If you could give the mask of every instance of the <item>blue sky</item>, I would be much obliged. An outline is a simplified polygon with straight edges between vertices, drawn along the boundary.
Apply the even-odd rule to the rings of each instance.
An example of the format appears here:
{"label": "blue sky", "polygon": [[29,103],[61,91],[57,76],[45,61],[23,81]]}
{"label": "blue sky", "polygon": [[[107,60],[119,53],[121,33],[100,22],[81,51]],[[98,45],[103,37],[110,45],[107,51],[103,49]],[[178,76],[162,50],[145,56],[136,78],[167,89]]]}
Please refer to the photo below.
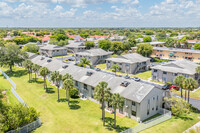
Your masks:
{"label": "blue sky", "polygon": [[200,27],[200,0],[0,0],[0,27],[65,27]]}

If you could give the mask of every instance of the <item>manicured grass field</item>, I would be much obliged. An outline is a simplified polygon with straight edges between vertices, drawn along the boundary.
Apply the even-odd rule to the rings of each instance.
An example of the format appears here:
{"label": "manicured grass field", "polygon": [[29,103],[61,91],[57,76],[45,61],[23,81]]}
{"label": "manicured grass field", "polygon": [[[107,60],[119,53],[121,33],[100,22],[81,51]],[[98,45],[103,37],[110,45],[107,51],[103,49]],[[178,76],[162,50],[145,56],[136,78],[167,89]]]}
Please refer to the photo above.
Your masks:
{"label": "manicured grass field", "polygon": [[200,119],[197,117],[199,117],[199,113],[191,113],[193,114],[186,116],[188,117],[174,117],[174,116],[170,119],[164,122],[154,126],[141,132],[142,133],[181,133],[189,128],[193,125],[197,123]]}
{"label": "manicured grass field", "polygon": [[132,76],[137,77],[144,80],[148,80],[151,76],[151,71],[144,71],[146,72],[142,72]]}
{"label": "manicured grass field", "polygon": [[[43,87],[43,81],[40,77],[37,83],[33,82],[28,84],[28,76],[24,70],[24,69],[14,68],[15,74],[9,75],[13,81],[17,84],[17,92],[27,104],[29,106],[35,107],[37,111],[40,112],[40,117],[42,121],[42,126],[33,132],[38,133],[55,133],[53,132],[66,133],[70,132],[77,133],[92,133],[97,132],[102,133],[109,132],[119,132],[128,128],[133,127],[138,123],[128,118],[121,118],[117,117],[117,125],[119,125],[117,130],[113,130],[113,115],[106,112],[106,126],[104,127],[102,126],[100,105],[97,104],[88,100],[84,101],[79,99],[71,99],[70,107],[67,106],[67,102],[65,100],[65,91],[60,89],[61,102],[57,102],[57,91],[48,81],[49,93],[46,93]],[[167,133],[165,132],[174,133],[180,133],[184,131],[199,121],[199,113],[191,113],[190,115],[182,117],[173,117],[169,120],[150,128],[141,132],[148,133]],[[4,83],[0,87],[3,88],[10,88],[10,84],[5,80],[1,74],[0,77],[0,83]],[[3,68],[4,71],[7,70]]]}
{"label": "manicured grass field", "polygon": [[[199,88],[194,92],[190,92],[190,98],[199,99],[200,99],[200,88]],[[173,93],[180,95],[181,95],[181,92],[179,91],[174,90]],[[183,89],[183,94],[185,97],[185,91]]]}
{"label": "manicured grass field", "polygon": [[[17,87],[17,92],[26,103],[28,106],[33,107],[40,113],[40,117],[42,122],[42,126],[33,132],[40,133],[92,133],[96,132],[100,133],[109,132],[119,132],[135,126],[138,123],[135,121],[126,117],[122,118],[117,117],[117,126],[118,124],[117,130],[113,129],[113,114],[106,113],[106,125],[107,126],[103,127],[101,119],[101,112],[100,105],[88,100],[84,101],[80,99],[71,99],[70,107],[69,108],[65,99],[65,91],[61,89],[60,94],[61,102],[57,102],[57,89],[48,82],[49,93],[46,93],[43,87],[43,81],[40,77],[37,82],[28,83],[28,76],[25,70],[21,68],[16,68],[15,66],[14,70],[15,72],[11,75],[10,73],[9,75],[14,82],[16,83]],[[1,74],[0,79],[0,83],[6,83],[1,85],[2,88],[10,89],[10,84]],[[2,70],[6,71],[8,69],[2,68]]]}

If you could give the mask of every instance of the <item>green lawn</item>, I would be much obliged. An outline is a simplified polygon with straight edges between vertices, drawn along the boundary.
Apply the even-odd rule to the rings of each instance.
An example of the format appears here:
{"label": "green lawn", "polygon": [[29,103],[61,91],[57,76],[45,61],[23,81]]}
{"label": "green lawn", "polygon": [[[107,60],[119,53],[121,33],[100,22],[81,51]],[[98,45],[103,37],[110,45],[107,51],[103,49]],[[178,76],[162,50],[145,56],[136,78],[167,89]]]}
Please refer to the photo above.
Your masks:
{"label": "green lawn", "polygon": [[[6,80],[2,82],[1,81],[0,79],[0,89],[6,90],[6,94],[7,98],[5,99],[8,101],[5,101],[9,104],[18,104],[19,102],[12,92],[11,92],[9,84],[11,84],[7,81],[9,80]],[[0,78],[3,78],[3,75],[0,75]]]}
{"label": "green lawn", "polygon": [[151,70],[149,71],[147,71],[139,73],[135,75],[132,76],[137,77],[144,80],[148,80],[151,76]]}
{"label": "green lawn", "polygon": [[[72,132],[77,133],[85,132],[89,133],[100,132],[98,133],[107,132],[117,132],[122,131],[135,126],[138,123],[135,121],[126,117],[122,118],[117,117],[117,123],[118,127],[116,131],[113,128],[113,114],[106,113],[106,126],[104,127],[102,126],[101,115],[100,105],[88,100],[84,101],[80,99],[71,99],[70,108],[65,100],[65,91],[61,89],[60,94],[61,102],[57,102],[57,89],[51,85],[48,81],[49,93],[46,93],[43,87],[43,80],[39,78],[37,83],[33,82],[28,84],[28,76],[26,72],[26,75],[24,69],[18,68],[14,68],[15,74],[9,75],[14,82],[16,83],[17,87],[17,92],[25,102],[26,102],[28,106],[36,108],[37,111],[40,112],[40,117],[42,122],[42,126],[33,132],[40,133],[53,133],[57,132],[62,133]],[[1,86],[3,88],[10,88],[10,85],[4,77],[1,74],[0,79],[0,83],[6,83]],[[5,71],[7,69],[3,68],[1,69]]]}
{"label": "green lawn", "polygon": [[173,116],[172,118],[164,122],[154,126],[141,132],[142,133],[167,133],[165,132],[170,133],[181,133],[189,128],[193,125],[197,123],[200,119],[197,117],[199,117],[199,113],[193,113],[189,116],[180,118],[180,117],[178,118]]}
{"label": "green lawn", "polygon": [[[194,92],[190,92],[190,98],[200,99],[200,88],[199,88]],[[181,92],[179,91],[174,90],[173,93],[180,95],[181,95]],[[185,91],[183,89],[183,95],[185,95]]]}

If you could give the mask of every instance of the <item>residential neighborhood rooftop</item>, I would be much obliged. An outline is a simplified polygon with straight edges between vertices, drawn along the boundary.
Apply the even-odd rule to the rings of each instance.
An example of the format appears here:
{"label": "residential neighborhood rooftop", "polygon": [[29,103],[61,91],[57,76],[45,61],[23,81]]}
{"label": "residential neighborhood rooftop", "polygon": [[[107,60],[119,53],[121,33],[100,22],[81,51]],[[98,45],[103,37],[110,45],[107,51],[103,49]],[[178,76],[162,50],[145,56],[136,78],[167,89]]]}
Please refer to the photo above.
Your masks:
{"label": "residential neighborhood rooftop", "polygon": [[176,60],[178,61],[174,61],[162,64],[163,65],[159,65],[152,67],[152,69],[156,69],[169,72],[176,73],[180,73],[192,75],[196,73],[195,68],[199,66],[199,65],[191,61],[185,60]]}
{"label": "residential neighborhood rooftop", "polygon": [[[117,77],[113,75],[108,74],[90,69],[77,66],[71,63],[63,63],[63,62],[59,60],[53,59],[49,62],[47,60],[51,59],[40,55],[38,55],[34,58],[29,60],[31,60],[34,63],[44,67],[46,67],[51,71],[55,71],[55,70],[59,71],[62,75],[64,75],[68,72],[71,76],[72,74],[73,79],[80,82],[91,86],[94,87],[101,81],[105,81],[108,82],[108,87],[110,87],[112,93],[120,93],[123,97],[134,101],[140,103],[145,97],[150,92],[154,89],[157,89],[152,85],[148,84],[134,81],[134,80],[125,79],[122,77]],[[124,81],[126,81],[130,83],[127,87],[122,86],[121,83]],[[92,74],[91,76],[88,76],[86,73],[89,71],[93,73]],[[61,67],[64,65],[69,65],[65,68]],[[33,54],[29,54],[30,56]]]}
{"label": "residential neighborhood rooftop", "polygon": [[108,52],[102,49],[98,48],[93,48],[95,49],[85,50],[86,51],[76,53],[76,54],[84,56],[102,56],[111,54],[114,52]]}
{"label": "residential neighborhood rooftop", "polygon": [[127,54],[119,56],[112,58],[108,58],[107,60],[115,62],[124,63],[132,63],[143,62],[151,59],[149,59],[149,58],[141,56],[140,54],[134,53],[130,53],[132,54]]}

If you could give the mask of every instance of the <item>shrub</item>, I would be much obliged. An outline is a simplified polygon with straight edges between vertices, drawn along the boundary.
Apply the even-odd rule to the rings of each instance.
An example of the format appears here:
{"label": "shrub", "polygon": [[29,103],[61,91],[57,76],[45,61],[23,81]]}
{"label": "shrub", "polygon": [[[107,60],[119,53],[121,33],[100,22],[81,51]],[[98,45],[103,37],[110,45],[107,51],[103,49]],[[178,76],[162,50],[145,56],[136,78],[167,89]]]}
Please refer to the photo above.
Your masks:
{"label": "shrub", "polygon": [[172,86],[172,83],[171,82],[167,82],[166,84]]}
{"label": "shrub", "polygon": [[70,90],[70,97],[73,98],[78,98],[79,93],[78,89],[74,88]]}
{"label": "shrub", "polygon": [[66,59],[64,60],[67,62],[70,60]]}

